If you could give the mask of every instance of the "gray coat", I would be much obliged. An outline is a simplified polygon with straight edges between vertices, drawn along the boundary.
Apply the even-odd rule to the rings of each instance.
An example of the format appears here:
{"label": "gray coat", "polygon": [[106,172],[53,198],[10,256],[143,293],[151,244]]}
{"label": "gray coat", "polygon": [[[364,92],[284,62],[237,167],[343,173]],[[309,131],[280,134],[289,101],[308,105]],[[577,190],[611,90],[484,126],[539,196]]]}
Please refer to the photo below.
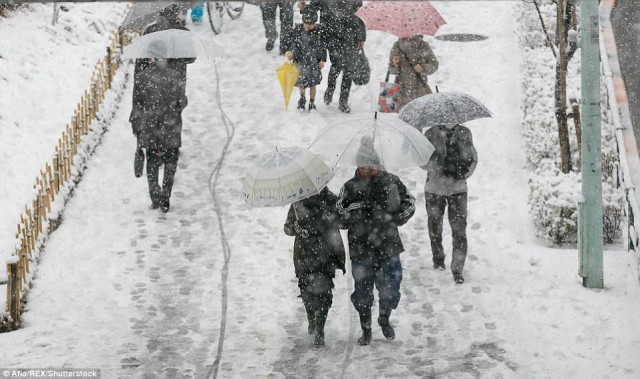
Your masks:
{"label": "gray coat", "polygon": [[158,64],[150,66],[138,75],[139,91],[134,92],[134,113],[131,118],[133,133],[138,137],[138,147],[145,148],[164,149],[181,147],[181,136],[182,124],[181,113],[187,104],[187,98],[183,95],[180,84],[181,76],[179,72],[162,64]]}
{"label": "gray coat", "polygon": [[427,178],[425,184],[425,192],[443,196],[451,196],[458,193],[462,193],[468,191],[466,180],[472,175],[476,168],[478,159],[477,152],[473,145],[471,131],[466,127],[462,125],[457,125],[454,130],[451,138],[457,139],[461,139],[466,150],[463,154],[473,157],[473,162],[468,173],[466,174],[464,179],[457,180],[449,176],[444,175],[443,161],[446,154],[446,136],[447,130],[442,126],[436,126],[432,127],[426,131],[425,135],[434,146],[436,150],[426,166],[424,167],[427,171]]}
{"label": "gray coat", "polygon": [[[401,85],[401,107],[416,98],[432,93],[427,80],[427,75],[431,75],[437,71],[439,64],[432,50],[427,42],[423,40],[422,36],[413,36],[405,39],[400,39],[394,43],[390,53],[389,62],[389,74],[397,76],[395,82]],[[420,64],[424,70],[423,74],[418,74],[413,68],[416,64]],[[392,61],[392,56],[400,56],[400,64],[394,65]]]}

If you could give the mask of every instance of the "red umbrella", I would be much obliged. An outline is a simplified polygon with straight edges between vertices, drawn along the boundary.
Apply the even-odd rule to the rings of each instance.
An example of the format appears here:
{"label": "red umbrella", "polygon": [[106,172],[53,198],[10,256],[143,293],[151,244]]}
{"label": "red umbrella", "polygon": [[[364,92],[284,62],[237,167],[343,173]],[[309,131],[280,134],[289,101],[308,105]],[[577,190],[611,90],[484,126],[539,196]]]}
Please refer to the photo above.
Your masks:
{"label": "red umbrella", "polygon": [[400,38],[404,38],[416,35],[434,35],[440,26],[444,25],[446,22],[434,7],[427,1],[370,1],[356,12],[356,15],[360,17],[364,22],[367,28],[371,30],[379,30],[393,34]]}

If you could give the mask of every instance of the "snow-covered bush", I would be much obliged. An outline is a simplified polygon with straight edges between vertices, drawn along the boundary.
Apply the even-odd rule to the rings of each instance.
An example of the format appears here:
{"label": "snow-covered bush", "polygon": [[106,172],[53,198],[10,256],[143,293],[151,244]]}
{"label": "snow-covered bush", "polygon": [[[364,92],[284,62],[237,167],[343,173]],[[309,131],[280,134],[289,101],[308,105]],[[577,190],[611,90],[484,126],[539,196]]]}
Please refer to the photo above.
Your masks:
{"label": "snow-covered bush", "polygon": [[[558,244],[576,242],[578,223],[578,201],[581,195],[580,151],[574,122],[570,118],[568,123],[571,152],[572,171],[564,175],[560,169],[560,155],[558,129],[554,113],[555,107],[554,89],[555,85],[555,59],[540,25],[539,17],[533,4],[522,2],[520,8],[517,34],[520,42],[522,57],[523,96],[522,100],[523,122],[523,133],[526,149],[527,160],[532,169],[529,181],[530,188],[529,199],[530,211],[536,227],[538,236]],[[615,138],[615,131],[609,119],[607,110],[603,108],[602,127],[603,218],[603,238],[605,243],[611,243],[620,236],[623,199],[622,193],[617,184],[619,161]],[[567,99],[580,99],[580,56],[576,53],[568,64],[567,85]],[[556,5],[550,0],[545,0],[539,5],[547,27],[555,24]],[[601,91],[603,99],[602,104],[606,104],[606,90],[602,82]]]}

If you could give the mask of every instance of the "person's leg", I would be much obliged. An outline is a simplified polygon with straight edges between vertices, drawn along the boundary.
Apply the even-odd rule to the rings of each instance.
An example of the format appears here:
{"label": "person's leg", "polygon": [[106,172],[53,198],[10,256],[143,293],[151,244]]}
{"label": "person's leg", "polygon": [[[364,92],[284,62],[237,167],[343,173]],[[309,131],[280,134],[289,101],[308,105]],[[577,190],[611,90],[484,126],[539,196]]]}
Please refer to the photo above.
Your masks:
{"label": "person's leg", "polygon": [[332,292],[334,285],[332,277],[328,274],[320,273],[318,274],[314,274],[312,287],[316,300],[317,306],[315,310],[314,327],[315,334],[314,339],[314,345],[318,347],[320,346],[324,346],[324,328],[328,313],[331,306],[333,297]]}
{"label": "person's leg", "polygon": [[311,86],[309,92],[309,108],[308,106],[309,111],[317,109],[316,108],[315,104],[316,90],[316,86]]}
{"label": "person's leg", "polygon": [[444,262],[445,256],[442,243],[443,219],[446,203],[446,197],[425,192],[425,202],[428,219],[428,230],[431,243],[431,247],[434,266],[435,268],[444,270],[445,266]]}
{"label": "person's leg", "polygon": [[324,95],[324,101],[327,106],[332,102],[334,91],[335,93],[337,79],[340,74],[340,55],[339,51],[340,47],[338,41],[332,36],[328,44],[329,56],[331,65],[329,71],[327,84],[327,88]]}
{"label": "person's leg", "polygon": [[162,162],[158,154],[158,149],[146,149],[146,156],[147,160],[146,165],[146,169],[148,184],[150,198],[152,202],[152,208],[155,209],[159,207],[161,202],[161,196],[162,190],[159,184],[158,185],[159,168]]}
{"label": "person's leg", "polygon": [[384,337],[392,341],[395,337],[395,332],[390,324],[389,319],[392,310],[396,309],[399,303],[401,295],[400,290],[400,286],[402,279],[402,268],[401,261],[399,256],[395,256],[387,259],[381,260],[375,272],[375,283],[379,296],[379,315],[378,322],[382,329]]}
{"label": "person's leg", "polygon": [[342,71],[343,75],[342,77],[340,95],[339,100],[339,104],[340,110],[346,113],[350,113],[350,108],[348,105],[348,100],[352,83],[352,79],[349,71],[346,66],[347,61],[346,59],[342,61]]}
{"label": "person's leg", "polygon": [[297,109],[302,110],[304,110],[306,104],[305,91],[305,87],[302,85],[299,86],[300,90],[300,98],[298,102],[298,106]]}
{"label": "person's leg", "polygon": [[374,300],[373,289],[374,284],[373,269],[373,261],[369,258],[351,258],[352,268],[352,273],[354,280],[354,291],[351,295],[351,300],[355,308],[359,314],[361,326],[363,333],[362,337],[357,341],[361,345],[367,345],[370,343],[372,334],[371,329],[371,309]]}
{"label": "person's leg", "polygon": [[177,166],[179,155],[179,148],[173,148],[165,150],[163,156],[164,170],[162,192],[162,199],[161,206],[163,211],[168,211],[170,203],[170,198],[174,181],[175,174],[177,170]]}
{"label": "person's leg", "polygon": [[265,49],[270,52],[273,48],[278,35],[276,28],[276,14],[277,4],[270,2],[264,2],[260,4],[260,8],[262,13],[262,18],[265,31],[265,36],[267,40]]}
{"label": "person's leg", "polygon": [[279,7],[280,29],[280,54],[283,55],[286,51],[286,49],[290,48],[291,43],[290,38],[291,32],[293,28],[294,19],[293,2],[286,0],[282,0],[278,2]]}
{"label": "person's leg", "polygon": [[467,254],[467,238],[466,234],[467,218],[467,192],[452,195],[448,200],[448,217],[452,232],[452,255],[451,270],[454,276],[455,282],[461,284],[464,280],[462,274]]}
{"label": "person's leg", "polygon": [[313,334],[315,330],[315,311],[312,305],[309,292],[307,291],[307,287],[309,283],[308,275],[304,275],[304,276],[298,279],[298,286],[300,290],[300,296],[302,300],[305,307],[308,323],[308,333]]}

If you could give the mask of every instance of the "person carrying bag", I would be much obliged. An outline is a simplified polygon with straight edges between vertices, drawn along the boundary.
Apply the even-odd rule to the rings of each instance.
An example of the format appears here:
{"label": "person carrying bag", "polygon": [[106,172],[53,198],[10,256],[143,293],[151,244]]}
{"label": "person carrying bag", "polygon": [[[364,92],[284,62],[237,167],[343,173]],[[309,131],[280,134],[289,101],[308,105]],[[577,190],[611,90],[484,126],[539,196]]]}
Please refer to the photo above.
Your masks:
{"label": "person carrying bag", "polygon": [[396,75],[395,83],[402,85],[402,94],[400,107],[419,97],[432,93],[428,83],[427,76],[435,73],[438,69],[439,65],[438,61],[428,43],[424,41],[422,35],[417,35],[406,38],[400,38],[394,44],[390,52],[389,65],[389,72]]}

